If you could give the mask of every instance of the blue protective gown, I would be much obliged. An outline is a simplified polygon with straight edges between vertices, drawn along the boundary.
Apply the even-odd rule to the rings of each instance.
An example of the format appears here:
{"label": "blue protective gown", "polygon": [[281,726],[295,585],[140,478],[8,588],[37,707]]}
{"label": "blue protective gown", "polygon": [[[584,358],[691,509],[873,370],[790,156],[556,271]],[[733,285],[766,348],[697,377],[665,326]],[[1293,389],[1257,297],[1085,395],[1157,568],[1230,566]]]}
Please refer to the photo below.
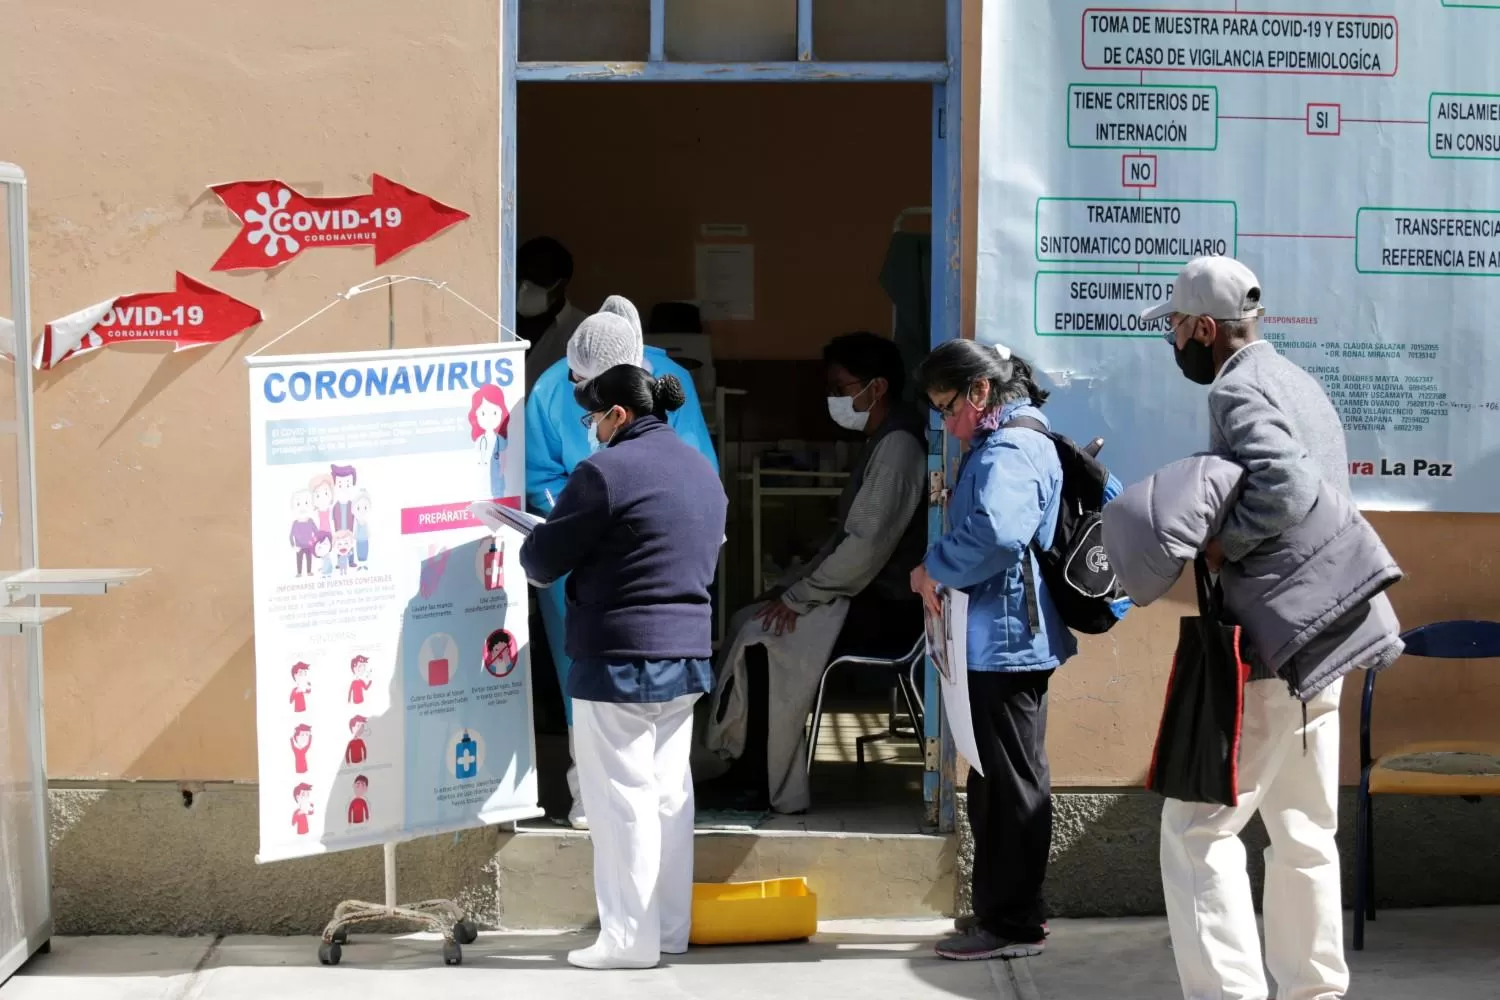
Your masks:
{"label": "blue protective gown", "polygon": [[[528,506],[541,513],[550,512],[553,500],[560,495],[572,470],[590,454],[588,430],[583,426],[584,409],[575,402],[567,360],[556,362],[538,377],[526,401],[526,497]],[[668,422],[681,438],[701,453],[719,470],[716,454],[691,375],[662,349],[646,345],[644,352],[645,364],[656,376],[675,375],[681,383],[687,398],[684,407],[669,415]],[[564,650],[566,576],[537,593],[545,632],[562,691],[566,692],[572,662]],[[572,703],[564,696],[568,726],[572,726]]]}

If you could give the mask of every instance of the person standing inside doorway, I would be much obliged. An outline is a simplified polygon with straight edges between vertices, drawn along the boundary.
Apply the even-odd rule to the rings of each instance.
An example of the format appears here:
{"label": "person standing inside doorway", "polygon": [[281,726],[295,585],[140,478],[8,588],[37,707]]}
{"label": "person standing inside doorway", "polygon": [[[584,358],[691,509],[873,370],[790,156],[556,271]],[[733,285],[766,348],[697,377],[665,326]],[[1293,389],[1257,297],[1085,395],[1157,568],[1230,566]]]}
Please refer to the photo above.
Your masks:
{"label": "person standing inside doorway", "polygon": [[517,333],[532,344],[526,356],[526,389],[528,394],[539,376],[564,356],[570,337],[587,315],[568,300],[567,291],[575,270],[571,253],[557,240],[544,236],[529,240],[519,248],[516,261],[517,288],[516,295]]}
{"label": "person standing inside doorway", "polygon": [[921,363],[916,378],[952,436],[969,445],[958,472],[949,507],[950,530],[929,548],[924,562],[911,573],[911,585],[933,612],[941,614],[941,587],[968,595],[967,664],[972,723],[983,775],[969,773],[967,806],[975,847],[972,875],[973,917],[937,946],[939,956],[957,960],[1010,959],[1041,954],[1046,936],[1043,890],[1053,832],[1050,770],[1045,747],[1048,685],[1052,672],[1076,653],[1076,641],[1059,616],[1033,552],[1052,546],[1062,499],[1063,471],[1052,439],[1034,429],[1005,425],[1021,417],[1047,426],[1041,407],[1048,395],[1035,384],[1029,367],[1003,347],[956,339],[938,347]]}
{"label": "person standing inside doorway", "polygon": [[[713,443],[689,373],[659,348],[645,346],[637,310],[625,297],[610,295],[597,315],[586,318],[568,342],[566,356],[540,375],[526,402],[526,498],[530,508],[547,515],[563,492],[576,468],[603,446],[589,438],[586,413],[575,397],[575,387],[619,365],[639,366],[657,378],[672,376],[684,393],[684,405],[666,414],[665,420],[678,436],[718,469]],[[566,579],[537,593],[544,631],[563,695],[565,715],[569,730],[569,763],[567,780],[570,796],[568,823],[576,829],[588,828],[582,805],[573,745],[573,704],[567,694],[572,661],[566,650]]]}
{"label": "person standing inside doorway", "polygon": [[619,365],[576,388],[591,439],[603,446],[575,469],[547,521],[536,526],[519,553],[528,579],[547,588],[567,575],[568,625],[567,652],[575,659],[566,692],[574,701],[580,785],[594,845],[594,873],[601,932],[593,946],[570,953],[570,964],[592,969],[647,968],[688,948],[692,906],[694,799],[690,765],[694,703],[712,687],[712,585],[724,532],[727,501],[715,468],[671,429],[665,417],[686,402],[683,387],[675,376],[656,377],[636,366]]}
{"label": "person standing inside doorway", "polygon": [[[1276,981],[1279,1000],[1320,1000],[1343,997],[1351,982],[1344,954],[1337,825],[1340,677],[1304,703],[1252,654],[1250,679],[1244,689],[1244,723],[1238,762],[1238,806],[1230,807],[1168,799],[1163,806],[1160,857],[1164,893],[1176,964],[1185,997],[1267,998],[1266,965]],[[1261,283],[1245,264],[1228,257],[1200,257],[1189,262],[1176,277],[1169,300],[1141,314],[1146,321],[1165,318],[1178,369],[1192,382],[1209,387],[1210,449],[1246,467],[1244,484],[1219,533],[1203,551],[1211,571],[1239,561],[1263,544],[1302,523],[1315,503],[1322,483],[1350,496],[1345,435],[1339,416],[1317,380],[1260,338]],[[1269,835],[1263,905],[1266,934],[1264,963],[1240,832],[1258,810]]]}

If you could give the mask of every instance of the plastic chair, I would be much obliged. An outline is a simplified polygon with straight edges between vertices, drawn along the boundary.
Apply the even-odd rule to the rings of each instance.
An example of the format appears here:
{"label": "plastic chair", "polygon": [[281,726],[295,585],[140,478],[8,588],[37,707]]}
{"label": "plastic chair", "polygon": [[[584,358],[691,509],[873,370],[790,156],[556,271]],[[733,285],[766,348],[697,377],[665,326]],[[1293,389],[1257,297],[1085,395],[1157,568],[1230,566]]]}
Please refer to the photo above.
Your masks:
{"label": "plastic chair", "polygon": [[[1476,802],[1479,797],[1500,795],[1500,741],[1438,741],[1405,744],[1374,759],[1371,753],[1371,721],[1377,672],[1367,673],[1362,701],[1360,736],[1361,771],[1356,826],[1355,916],[1353,949],[1363,950],[1365,919],[1375,920],[1373,795],[1382,794],[1455,796]],[[1435,659],[1500,659],[1500,622],[1463,620],[1430,623],[1403,634],[1407,655]]]}
{"label": "plastic chair", "polygon": [[[895,737],[911,738],[921,740],[924,729],[922,700],[918,672],[925,659],[925,636],[919,636],[908,653],[896,659],[853,655],[840,656],[829,662],[822,674],[811,718],[807,750],[806,768],[810,775],[815,756],[821,724],[826,689],[830,675],[838,668],[848,666],[891,670],[895,676],[890,720],[886,731],[859,737],[856,741],[858,765],[863,767],[865,745],[869,742]],[[912,732],[901,731],[896,724],[897,698],[903,703],[912,722]]]}

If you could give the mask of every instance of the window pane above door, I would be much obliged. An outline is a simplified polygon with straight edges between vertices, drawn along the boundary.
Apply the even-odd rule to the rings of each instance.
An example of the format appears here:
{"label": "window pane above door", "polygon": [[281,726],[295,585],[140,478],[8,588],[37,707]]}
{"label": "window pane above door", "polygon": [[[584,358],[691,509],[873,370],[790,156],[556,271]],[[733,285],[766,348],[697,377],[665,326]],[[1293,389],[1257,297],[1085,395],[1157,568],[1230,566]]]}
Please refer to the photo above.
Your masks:
{"label": "window pane above door", "polygon": [[666,0],[666,57],[670,60],[690,62],[750,62],[795,61],[797,49],[797,0]]}
{"label": "window pane above door", "polygon": [[644,61],[648,58],[650,43],[650,0],[520,0],[518,54],[521,62],[597,62]]}
{"label": "window pane above door", "polygon": [[877,61],[944,61],[946,57],[945,0],[816,0],[813,6],[814,53],[817,60],[837,62]]}

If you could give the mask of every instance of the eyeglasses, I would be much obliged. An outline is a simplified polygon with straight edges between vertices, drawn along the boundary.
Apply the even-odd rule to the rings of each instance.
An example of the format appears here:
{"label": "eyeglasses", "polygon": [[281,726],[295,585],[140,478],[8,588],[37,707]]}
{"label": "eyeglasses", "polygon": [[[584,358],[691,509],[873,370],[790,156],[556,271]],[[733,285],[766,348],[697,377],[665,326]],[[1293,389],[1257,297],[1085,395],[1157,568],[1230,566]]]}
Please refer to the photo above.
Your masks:
{"label": "eyeglasses", "polygon": [[929,399],[929,405],[944,418],[949,418],[954,416],[957,406],[960,400],[965,398],[966,393],[955,391],[954,393],[946,403],[939,404]]}
{"label": "eyeglasses", "polygon": [[587,430],[593,425],[595,414],[589,413],[584,413],[580,419],[581,425]]}

